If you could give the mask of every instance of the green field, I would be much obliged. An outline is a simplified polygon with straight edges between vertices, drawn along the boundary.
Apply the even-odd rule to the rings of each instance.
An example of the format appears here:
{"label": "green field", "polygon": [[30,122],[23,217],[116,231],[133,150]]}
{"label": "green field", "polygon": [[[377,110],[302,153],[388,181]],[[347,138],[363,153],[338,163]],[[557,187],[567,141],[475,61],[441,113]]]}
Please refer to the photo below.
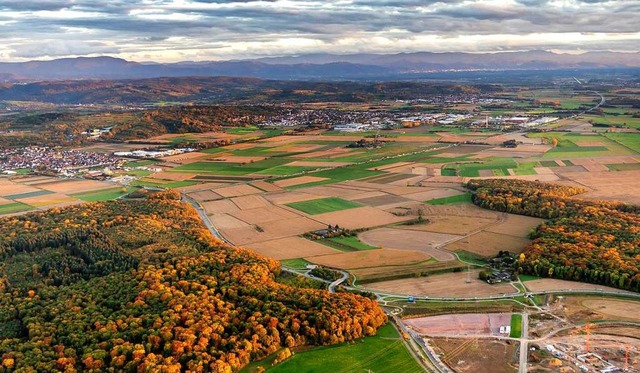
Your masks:
{"label": "green field", "polygon": [[117,187],[104,190],[83,193],[72,195],[74,197],[82,200],[87,202],[91,202],[111,200],[116,199],[133,191],[138,188],[126,188],[125,192],[121,191],[122,187]]}
{"label": "green field", "polygon": [[[557,146],[543,155],[543,158],[570,158],[591,157],[621,155],[630,155],[635,153],[631,149],[614,141],[602,135],[586,135],[561,133],[555,132],[556,133],[534,134],[528,134],[529,137],[535,138],[546,137],[549,145],[554,137],[558,142]],[[579,143],[589,143],[587,142],[598,143],[603,145],[596,145],[580,146]]]}
{"label": "green field", "polygon": [[237,176],[245,175],[253,173],[267,173],[269,169],[281,166],[292,161],[291,159],[283,158],[269,158],[263,160],[242,164],[236,163],[214,162],[196,162],[180,166],[173,169],[172,171],[181,172],[190,172],[212,174],[218,175]]}
{"label": "green field", "polygon": [[530,275],[526,275],[520,274],[519,277],[520,281],[524,282],[529,281],[537,280],[541,278],[541,277]]}
{"label": "green field", "polygon": [[289,259],[281,260],[280,262],[284,265],[291,268],[298,269],[305,269],[307,265],[312,264],[312,263],[304,259],[300,258],[296,258],[294,259]]}
{"label": "green field", "polygon": [[318,242],[338,250],[347,252],[354,251],[367,250],[378,249],[379,247],[368,245],[360,241],[357,236],[351,236],[347,237],[338,237],[328,238],[317,241]]}
{"label": "green field", "polygon": [[3,205],[0,205],[0,215],[20,212],[32,210],[35,209],[31,206],[23,203],[17,202],[13,203],[11,203]]}
{"label": "green field", "polygon": [[486,266],[487,262],[484,257],[480,256],[480,255],[463,250],[457,250],[459,251],[455,251],[455,253],[460,260],[467,263],[471,263],[475,265],[482,266]]}
{"label": "green field", "polygon": [[158,161],[150,160],[141,160],[137,161],[134,161],[128,162],[124,164],[124,167],[140,167],[152,165],[158,163]]}
{"label": "green field", "polygon": [[430,205],[442,205],[462,203],[471,203],[471,193],[465,193],[463,194],[453,196],[434,199],[424,202]]}
{"label": "green field", "polygon": [[364,206],[361,204],[335,197],[326,198],[290,203],[287,206],[311,215],[315,215],[330,212],[354,208]]}
{"label": "green field", "polygon": [[491,170],[494,176],[505,176],[509,175],[508,169],[514,169],[518,168],[518,164],[512,158],[491,158],[491,159],[475,162],[452,164],[446,165],[442,171],[442,175],[449,176],[478,177],[481,170]]}
{"label": "green field", "polygon": [[520,314],[512,314],[511,321],[511,326],[510,337],[513,338],[520,338],[522,333],[522,315]]}
{"label": "green field", "polygon": [[606,164],[606,167],[610,169],[608,170],[615,171],[623,171],[640,170],[640,163],[625,163],[623,164]]}
{"label": "green field", "polygon": [[[404,343],[392,325],[388,324],[379,329],[376,336],[363,339],[351,344],[347,343],[334,346],[320,347],[296,353],[293,357],[274,367],[265,367],[269,373],[333,373],[360,372],[393,373],[399,372],[408,373],[423,371],[406,349]],[[248,368],[245,372],[252,372]]]}
{"label": "green field", "polygon": [[584,119],[588,121],[597,125],[601,125],[605,126],[614,127],[640,128],[640,118],[635,118],[630,115],[611,115],[607,116],[585,116]]}
{"label": "green field", "polygon": [[604,135],[604,136],[611,140],[616,142],[634,151],[635,152],[640,153],[640,133],[608,133]]}

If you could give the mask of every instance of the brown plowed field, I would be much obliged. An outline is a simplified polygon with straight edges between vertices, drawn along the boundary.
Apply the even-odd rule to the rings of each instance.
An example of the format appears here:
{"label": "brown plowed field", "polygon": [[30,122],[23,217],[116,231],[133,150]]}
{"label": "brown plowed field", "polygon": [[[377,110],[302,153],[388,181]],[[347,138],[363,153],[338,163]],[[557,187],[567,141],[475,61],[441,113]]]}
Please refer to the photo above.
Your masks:
{"label": "brown plowed field", "polygon": [[[492,285],[478,279],[479,270],[472,270],[469,276],[466,272],[438,274],[419,278],[410,278],[379,282],[363,285],[365,289],[387,292],[393,294],[403,294],[417,296],[444,297],[478,297],[516,293],[516,291],[511,285],[504,283]],[[471,284],[466,282],[468,276],[471,278]]]}
{"label": "brown plowed field", "polygon": [[320,256],[312,258],[304,258],[314,263],[331,267],[346,269],[350,269],[385,266],[393,266],[413,264],[424,262],[431,258],[426,254],[421,252],[408,250],[386,249],[375,249],[371,250],[364,250],[352,252],[347,252]]}
{"label": "brown plowed field", "polygon": [[531,242],[529,239],[490,232],[481,232],[444,246],[448,251],[455,251],[462,250],[474,253],[482,256],[489,257],[497,255],[499,251],[504,251],[504,250],[516,253],[520,253]]}
{"label": "brown plowed field", "polygon": [[305,258],[311,259],[314,257],[322,255],[331,255],[340,252],[321,244],[298,237],[289,237],[285,238],[268,241],[258,242],[247,245],[248,248],[263,255],[280,260],[307,257]]}
{"label": "brown plowed field", "polygon": [[358,236],[361,241],[369,245],[423,252],[439,261],[450,261],[456,259],[454,255],[448,252],[435,248],[440,245],[452,239],[458,238],[458,236],[430,232],[406,230],[407,229],[380,228],[360,233]]}
{"label": "brown plowed field", "polygon": [[455,314],[425,317],[406,319],[402,322],[422,335],[451,337],[460,336],[497,336],[504,335],[499,332],[501,326],[510,326],[511,322],[511,313],[493,313],[483,314]]}
{"label": "brown plowed field", "polygon": [[341,227],[351,229],[356,229],[372,227],[386,225],[411,219],[413,217],[399,217],[381,210],[372,207],[367,206],[363,207],[355,208],[345,210],[315,215],[312,218],[320,222],[325,226],[329,224],[333,225],[337,224]]}

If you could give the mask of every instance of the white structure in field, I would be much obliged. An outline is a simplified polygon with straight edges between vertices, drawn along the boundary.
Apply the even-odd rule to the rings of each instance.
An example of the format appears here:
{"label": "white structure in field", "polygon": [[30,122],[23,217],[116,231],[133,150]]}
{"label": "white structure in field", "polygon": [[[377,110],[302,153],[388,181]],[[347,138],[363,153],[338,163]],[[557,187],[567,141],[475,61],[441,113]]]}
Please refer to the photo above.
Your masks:
{"label": "white structure in field", "polygon": [[334,131],[345,132],[361,132],[369,128],[370,126],[369,124],[353,123],[347,123],[343,124],[335,125],[333,129]]}

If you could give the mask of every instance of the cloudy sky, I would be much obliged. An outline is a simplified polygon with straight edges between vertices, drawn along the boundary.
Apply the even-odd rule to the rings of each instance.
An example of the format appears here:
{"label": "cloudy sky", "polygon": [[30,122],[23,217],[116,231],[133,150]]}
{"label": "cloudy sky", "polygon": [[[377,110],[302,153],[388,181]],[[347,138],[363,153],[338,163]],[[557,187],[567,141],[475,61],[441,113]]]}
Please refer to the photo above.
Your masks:
{"label": "cloudy sky", "polygon": [[464,51],[473,52],[541,49],[575,52],[594,50],[639,51],[640,47],[640,0],[505,0],[495,1],[368,0],[79,0],[0,0],[0,61],[17,61],[66,57],[107,55],[139,61],[223,60],[326,52],[340,54],[364,52],[387,53],[422,51]]}

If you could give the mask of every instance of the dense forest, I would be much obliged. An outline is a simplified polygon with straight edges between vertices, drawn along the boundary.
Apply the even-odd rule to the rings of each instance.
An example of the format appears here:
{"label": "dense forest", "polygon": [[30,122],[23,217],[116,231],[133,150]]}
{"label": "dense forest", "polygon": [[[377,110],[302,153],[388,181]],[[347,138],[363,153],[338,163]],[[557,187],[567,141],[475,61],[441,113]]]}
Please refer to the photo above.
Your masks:
{"label": "dense forest", "polygon": [[228,246],[215,239],[203,225],[193,207],[178,201],[179,193],[161,192],[139,201],[115,201],[90,203],[0,219],[0,259],[0,372],[80,371],[171,372],[235,372],[253,360],[260,359],[283,348],[312,344],[333,344],[374,334],[387,318],[374,300],[350,293],[335,293],[306,287],[306,282],[278,281],[279,263],[246,250]]}
{"label": "dense forest", "polygon": [[572,196],[584,192],[583,188],[516,180],[491,179],[489,180],[472,180],[467,185],[474,192],[473,201],[476,205],[494,210],[543,218],[549,220],[538,227],[532,235],[533,241],[520,257],[519,264],[520,270],[527,274],[600,284],[638,292],[640,288],[640,207],[619,202],[595,201],[580,199]]}

